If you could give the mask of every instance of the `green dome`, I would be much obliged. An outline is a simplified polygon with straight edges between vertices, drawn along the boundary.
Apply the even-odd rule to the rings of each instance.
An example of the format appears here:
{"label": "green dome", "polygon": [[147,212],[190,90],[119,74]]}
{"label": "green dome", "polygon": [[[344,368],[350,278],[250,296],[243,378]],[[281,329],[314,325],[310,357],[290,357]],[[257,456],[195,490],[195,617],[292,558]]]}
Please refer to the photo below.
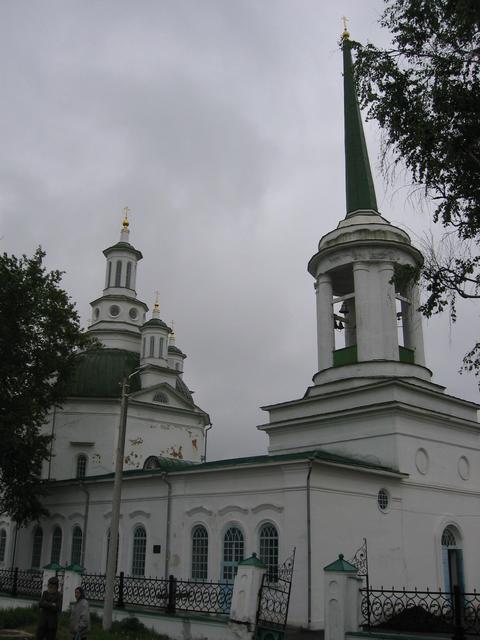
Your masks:
{"label": "green dome", "polygon": [[[84,352],[78,355],[75,369],[67,389],[67,397],[121,397],[121,387],[123,379],[139,368],[139,354],[128,350],[105,348],[100,348]],[[138,374],[130,378],[130,392],[138,391],[141,387]]]}
{"label": "green dome", "polygon": [[180,349],[175,345],[169,345],[168,350],[169,353],[174,353],[183,357],[184,358],[186,357]]}
{"label": "green dome", "polygon": [[165,329],[169,332],[173,331],[171,329],[165,322],[158,318],[152,318],[146,322],[142,325],[142,328],[154,326],[160,327]]}

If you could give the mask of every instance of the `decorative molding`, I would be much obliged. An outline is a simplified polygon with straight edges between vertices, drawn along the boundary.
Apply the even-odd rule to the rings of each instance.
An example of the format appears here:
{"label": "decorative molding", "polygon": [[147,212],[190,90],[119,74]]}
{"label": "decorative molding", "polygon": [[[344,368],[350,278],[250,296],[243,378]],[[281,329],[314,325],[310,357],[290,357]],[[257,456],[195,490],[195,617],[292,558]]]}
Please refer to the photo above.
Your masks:
{"label": "decorative molding", "polygon": [[132,519],[139,517],[143,517],[147,519],[151,518],[151,513],[141,510],[137,510],[135,511],[134,511],[129,514],[129,518]]}
{"label": "decorative molding", "polygon": [[71,521],[80,519],[83,520],[85,515],[78,512],[76,512],[68,516],[68,519]]}
{"label": "decorative molding", "polygon": [[50,514],[49,519],[51,520],[58,519],[62,520],[66,520],[66,518],[64,514],[57,512]]}
{"label": "decorative molding", "polygon": [[[106,519],[111,519],[112,511],[110,510],[111,511],[105,512],[103,517]],[[123,514],[120,514],[119,517],[121,519],[123,518]]]}
{"label": "decorative molding", "polygon": [[93,447],[95,444],[95,442],[85,441],[70,441],[70,445],[72,446],[79,447]]}
{"label": "decorative molding", "polygon": [[274,511],[278,513],[282,513],[284,511],[284,507],[283,506],[275,505],[271,503],[264,503],[250,509],[255,514],[261,511],[266,510]]}
{"label": "decorative molding", "polygon": [[248,509],[243,508],[235,505],[229,505],[217,511],[219,515],[224,515],[228,513],[240,513],[245,515],[248,514]]}
{"label": "decorative molding", "polygon": [[198,514],[204,514],[208,516],[214,516],[213,511],[212,511],[202,506],[198,507],[195,507],[185,512],[188,516],[190,516]]}
{"label": "decorative molding", "polygon": [[470,479],[470,462],[466,456],[461,456],[458,461],[457,468],[458,474],[462,480],[466,481]]}

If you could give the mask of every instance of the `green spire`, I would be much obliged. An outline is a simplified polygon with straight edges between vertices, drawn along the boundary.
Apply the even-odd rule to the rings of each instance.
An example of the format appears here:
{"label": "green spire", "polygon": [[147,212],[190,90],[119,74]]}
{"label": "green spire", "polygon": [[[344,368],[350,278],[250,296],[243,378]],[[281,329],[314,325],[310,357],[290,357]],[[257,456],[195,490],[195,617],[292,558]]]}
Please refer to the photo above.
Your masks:
{"label": "green spire", "polygon": [[351,49],[352,48],[348,33],[345,29],[342,39],[344,78],[344,107],[345,141],[346,194],[346,211],[347,217],[357,210],[372,210],[377,211],[377,204],[363,128],[355,87]]}

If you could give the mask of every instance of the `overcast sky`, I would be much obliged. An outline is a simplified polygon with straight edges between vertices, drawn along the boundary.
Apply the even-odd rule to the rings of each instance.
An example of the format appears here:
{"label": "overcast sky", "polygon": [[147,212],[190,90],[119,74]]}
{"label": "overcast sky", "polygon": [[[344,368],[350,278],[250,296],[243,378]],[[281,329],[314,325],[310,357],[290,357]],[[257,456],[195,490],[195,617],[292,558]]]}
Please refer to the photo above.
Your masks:
{"label": "overcast sky", "polygon": [[[90,318],[89,302],[100,295],[104,281],[104,248],[119,240],[123,206],[131,207],[131,243],[144,253],[137,280],[137,295],[152,308],[156,289],[160,292],[161,318],[175,322],[178,346],[187,353],[185,380],[195,392],[196,402],[210,414],[214,427],[209,436],[209,458],[239,456],[266,452],[266,437],[254,428],[268,419],[259,406],[301,397],[316,371],[315,303],[313,281],[305,268],[322,235],[333,229],[345,214],[341,56],[337,44],[346,14],[353,39],[386,44],[389,38],[376,24],[384,3],[377,0],[73,0],[0,0],[0,251],[31,254],[39,244],[46,250],[48,267],[65,270],[63,284],[77,304],[84,326]],[[434,371],[434,381],[446,385],[451,394],[478,401],[478,389],[472,376],[458,376],[462,356],[478,337],[479,306],[470,303],[452,327],[447,316],[425,322],[427,363]],[[409,231],[416,243],[432,228],[427,206],[411,196],[407,175],[388,188],[378,168],[380,134],[371,123],[366,128],[380,211],[387,219]]]}

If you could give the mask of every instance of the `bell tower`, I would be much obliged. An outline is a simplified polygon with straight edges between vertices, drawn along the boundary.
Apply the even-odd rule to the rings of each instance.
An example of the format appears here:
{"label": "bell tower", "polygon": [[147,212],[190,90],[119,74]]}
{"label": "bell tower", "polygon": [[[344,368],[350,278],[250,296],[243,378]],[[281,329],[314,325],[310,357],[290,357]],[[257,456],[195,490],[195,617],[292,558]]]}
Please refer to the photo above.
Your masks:
{"label": "bell tower", "polygon": [[317,252],[309,261],[308,270],[315,279],[317,311],[318,372],[314,377],[315,385],[355,377],[412,377],[429,380],[432,374],[425,366],[422,328],[417,284],[404,276],[417,272],[423,262],[422,254],[412,246],[408,234],[388,222],[378,211],[374,187],[358,102],[355,90],[349,33],[345,30],[342,37],[344,92],[346,202],[346,216],[335,229],[321,238]]}

